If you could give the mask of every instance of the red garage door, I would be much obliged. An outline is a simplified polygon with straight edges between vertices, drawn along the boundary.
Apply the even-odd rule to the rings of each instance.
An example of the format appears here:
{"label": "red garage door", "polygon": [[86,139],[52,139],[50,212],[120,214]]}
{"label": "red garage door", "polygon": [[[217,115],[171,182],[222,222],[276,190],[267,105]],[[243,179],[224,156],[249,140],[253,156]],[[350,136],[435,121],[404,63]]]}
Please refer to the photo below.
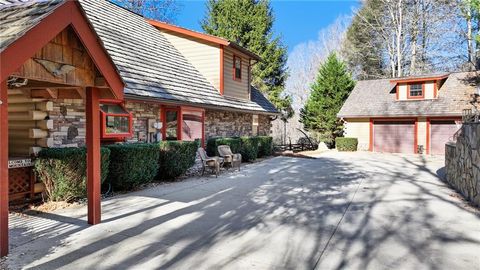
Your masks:
{"label": "red garage door", "polygon": [[386,122],[383,121],[379,122],[374,122],[374,146],[373,150],[377,152],[402,153],[414,153],[415,145],[414,147],[415,139],[415,123],[412,121],[390,121]]}
{"label": "red garage door", "polygon": [[431,133],[430,140],[430,149],[431,147],[430,153],[434,155],[445,155],[445,143],[448,142],[459,128],[456,124],[454,120],[431,120],[430,125],[430,130],[431,128],[430,135]]}

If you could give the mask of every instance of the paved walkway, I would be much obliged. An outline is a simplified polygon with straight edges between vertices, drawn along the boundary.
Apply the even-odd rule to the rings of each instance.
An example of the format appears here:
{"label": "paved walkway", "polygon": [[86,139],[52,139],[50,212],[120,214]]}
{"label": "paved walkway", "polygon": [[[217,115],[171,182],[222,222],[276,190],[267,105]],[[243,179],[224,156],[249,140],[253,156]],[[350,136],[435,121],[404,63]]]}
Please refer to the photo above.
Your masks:
{"label": "paved walkway", "polygon": [[157,187],[113,198],[103,201],[103,224],[88,227],[85,221],[86,207],[66,209],[50,214],[11,219],[12,249],[5,265],[12,269],[23,268],[50,269],[310,269],[480,269],[480,214],[469,207],[436,177],[443,163],[443,159],[364,153],[343,153],[329,152],[320,155],[318,159],[304,159],[279,157],[245,167],[241,172],[223,174],[218,178],[201,178]]}

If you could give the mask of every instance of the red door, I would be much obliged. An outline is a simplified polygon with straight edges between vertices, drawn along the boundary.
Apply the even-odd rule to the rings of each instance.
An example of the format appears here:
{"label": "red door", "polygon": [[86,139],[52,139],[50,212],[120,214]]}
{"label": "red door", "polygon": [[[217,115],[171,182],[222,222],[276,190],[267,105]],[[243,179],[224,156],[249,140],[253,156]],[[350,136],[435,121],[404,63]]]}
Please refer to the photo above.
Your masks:
{"label": "red door", "polygon": [[373,139],[374,137],[374,146],[373,151],[379,152],[398,153],[408,153],[410,154],[415,152],[415,123],[412,121],[380,121],[378,122],[374,122]]}
{"label": "red door", "polygon": [[431,120],[430,125],[430,130],[431,128],[430,135],[431,133],[430,140],[430,149],[431,147],[430,153],[434,155],[445,155],[445,143],[452,139],[454,134],[460,128],[456,124],[454,120]]}

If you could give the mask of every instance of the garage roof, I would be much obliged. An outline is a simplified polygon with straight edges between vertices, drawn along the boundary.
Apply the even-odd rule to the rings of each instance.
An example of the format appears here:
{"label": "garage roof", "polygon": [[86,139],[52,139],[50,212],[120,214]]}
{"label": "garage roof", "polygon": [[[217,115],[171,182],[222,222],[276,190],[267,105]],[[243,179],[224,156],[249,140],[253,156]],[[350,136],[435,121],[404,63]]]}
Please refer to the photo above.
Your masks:
{"label": "garage roof", "polygon": [[[438,94],[438,98],[433,100],[396,100],[396,83],[388,79],[371,80],[359,81],[342,107],[337,116],[345,118],[350,117],[388,117],[411,116],[456,116],[462,114],[462,110],[471,106],[469,105],[470,95],[474,93],[478,84],[479,73],[473,72],[459,72],[448,74],[444,83],[439,89]],[[428,77],[432,77],[432,75],[425,75],[421,78]],[[411,78],[418,78],[418,76]]]}

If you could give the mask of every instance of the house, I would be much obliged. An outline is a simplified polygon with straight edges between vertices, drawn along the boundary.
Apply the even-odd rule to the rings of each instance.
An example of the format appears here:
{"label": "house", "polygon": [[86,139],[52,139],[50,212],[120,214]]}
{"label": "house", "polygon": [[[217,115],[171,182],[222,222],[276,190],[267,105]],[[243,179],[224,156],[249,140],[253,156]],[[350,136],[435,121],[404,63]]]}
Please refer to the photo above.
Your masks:
{"label": "house", "polygon": [[445,73],[397,78],[359,81],[342,107],[337,116],[345,122],[344,136],[358,138],[359,150],[365,150],[379,152],[406,153],[445,154],[445,143],[453,138],[455,133],[461,127],[462,110],[471,108],[472,94],[476,93],[477,87],[474,78],[478,75],[473,72],[465,72],[461,73]]}
{"label": "house", "polygon": [[[126,82],[124,108],[131,113],[133,119],[131,137],[125,138],[130,141],[150,142],[160,140],[191,140],[199,138],[203,141],[211,137],[224,136],[270,135],[270,119],[277,114],[275,107],[257,90],[251,86],[250,66],[256,61],[260,61],[259,57],[246,49],[224,39],[199,33],[192,37],[193,31],[170,25],[171,32],[167,33],[162,26],[168,26],[163,23],[147,20],[141,16],[106,1],[80,1],[87,15]],[[177,37],[170,33],[179,33],[178,29],[188,36]]]}
{"label": "house", "polygon": [[[204,143],[208,137],[266,135],[270,133],[270,122],[278,113],[274,106],[257,90],[251,86],[250,66],[261,59],[246,49],[226,40],[209,36],[213,40],[221,41],[217,58],[211,58],[207,51],[194,57],[184,50],[162,29],[143,17],[107,1],[88,0],[72,1],[60,0],[40,1],[0,0],[0,7],[0,182],[0,257],[8,253],[8,199],[35,193],[32,175],[32,156],[43,147],[87,147],[88,223],[93,224],[100,223],[100,143],[125,142],[155,142],[161,140],[190,140],[199,139]],[[208,67],[218,73],[216,78],[200,65],[195,57],[203,57]],[[203,39],[197,39],[198,46],[202,47]]]}

